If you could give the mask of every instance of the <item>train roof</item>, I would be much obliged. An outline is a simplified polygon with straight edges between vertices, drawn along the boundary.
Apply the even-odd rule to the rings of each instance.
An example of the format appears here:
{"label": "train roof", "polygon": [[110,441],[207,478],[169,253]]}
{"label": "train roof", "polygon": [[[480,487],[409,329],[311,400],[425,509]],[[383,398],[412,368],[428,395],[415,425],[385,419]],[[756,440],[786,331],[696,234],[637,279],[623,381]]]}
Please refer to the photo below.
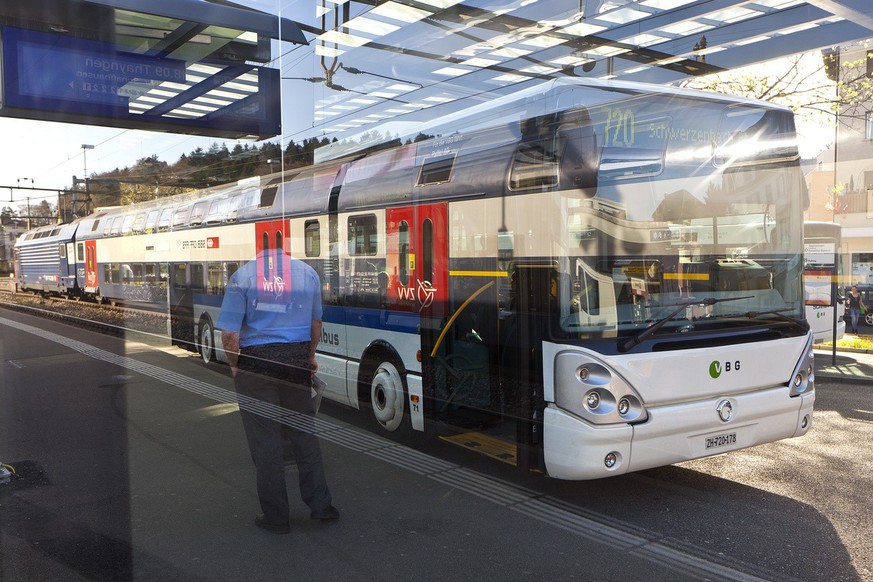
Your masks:
{"label": "train roof", "polygon": [[[673,97],[721,103],[725,105],[742,104],[775,110],[790,111],[788,107],[759,100],[694,89],[644,83],[586,78],[563,77],[551,80],[485,101],[457,112],[442,116],[437,120],[411,125],[407,124],[400,136],[403,140],[422,134],[431,135],[449,135],[455,132],[468,132],[485,124],[498,123],[497,119],[510,120],[525,115],[531,117],[559,111],[566,106],[561,96],[572,92],[580,94],[587,91],[588,97],[596,92],[606,95],[622,93],[628,96],[665,95]],[[337,142],[326,145],[316,151],[316,163],[325,162],[362,154],[364,149],[372,147],[375,143],[355,142]],[[392,133],[391,124],[386,124],[388,134]],[[586,103],[577,103],[582,107]]]}
{"label": "train roof", "polygon": [[790,113],[789,109],[754,100],[680,88],[593,79],[555,79],[446,117],[432,128],[440,132],[430,139],[365,154],[351,155],[273,174],[248,178],[232,183],[122,207],[105,208],[73,223],[82,225],[77,234],[79,240],[180,229],[261,219],[280,214],[302,216],[328,212],[332,190],[341,182],[342,200],[338,210],[345,211],[454,197],[460,195],[452,182],[465,184],[464,196],[486,196],[503,194],[516,147],[525,131],[523,120],[543,119],[566,111],[583,126],[589,109],[652,96],[669,96],[717,106],[746,105]]}
{"label": "train roof", "polygon": [[71,240],[77,229],[77,222],[70,222],[72,223],[48,225],[35,228],[24,233],[19,237],[15,244],[16,248],[49,243],[57,243]]}

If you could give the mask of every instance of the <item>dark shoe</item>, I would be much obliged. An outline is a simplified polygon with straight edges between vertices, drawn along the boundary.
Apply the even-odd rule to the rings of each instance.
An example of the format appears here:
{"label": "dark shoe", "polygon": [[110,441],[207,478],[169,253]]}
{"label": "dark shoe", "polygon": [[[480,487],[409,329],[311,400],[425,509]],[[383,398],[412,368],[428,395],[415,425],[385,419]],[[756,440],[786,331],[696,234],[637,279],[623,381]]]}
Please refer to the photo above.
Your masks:
{"label": "dark shoe", "polygon": [[312,519],[324,521],[334,521],[339,519],[340,515],[339,511],[333,506],[328,506],[327,508],[320,510],[312,511],[310,517]]}
{"label": "dark shoe", "polygon": [[269,521],[262,515],[258,515],[255,519],[255,525],[259,528],[274,534],[288,534],[290,531],[290,527],[288,523],[278,523]]}

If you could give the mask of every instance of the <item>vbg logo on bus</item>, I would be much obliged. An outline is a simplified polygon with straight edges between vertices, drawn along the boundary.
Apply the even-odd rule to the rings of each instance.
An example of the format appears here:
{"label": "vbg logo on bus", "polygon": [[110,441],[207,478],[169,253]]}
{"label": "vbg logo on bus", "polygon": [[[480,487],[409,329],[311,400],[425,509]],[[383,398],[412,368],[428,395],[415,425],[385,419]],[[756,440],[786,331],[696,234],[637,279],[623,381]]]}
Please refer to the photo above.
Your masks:
{"label": "vbg logo on bus", "polygon": [[714,379],[718,378],[724,373],[728,373],[734,371],[739,371],[741,367],[741,363],[739,360],[733,361],[728,361],[722,362],[717,360],[710,363],[709,368],[709,375]]}

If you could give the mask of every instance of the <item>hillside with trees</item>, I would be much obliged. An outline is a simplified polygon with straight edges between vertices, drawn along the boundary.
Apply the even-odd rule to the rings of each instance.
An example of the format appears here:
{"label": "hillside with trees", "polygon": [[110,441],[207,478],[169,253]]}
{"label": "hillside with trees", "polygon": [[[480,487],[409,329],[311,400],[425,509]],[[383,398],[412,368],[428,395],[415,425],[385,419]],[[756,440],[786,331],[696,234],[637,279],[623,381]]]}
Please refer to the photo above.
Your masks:
{"label": "hillside with trees", "polygon": [[306,166],[313,163],[315,150],[329,143],[328,139],[311,138],[299,143],[289,142],[284,152],[278,144],[269,142],[256,146],[237,144],[231,150],[224,144],[213,143],[208,150],[198,148],[188,154],[184,154],[172,164],[152,156],[140,159],[133,166],[90,175],[88,186],[92,208],[130,204],[178,194],[184,192],[237,181],[244,178]]}

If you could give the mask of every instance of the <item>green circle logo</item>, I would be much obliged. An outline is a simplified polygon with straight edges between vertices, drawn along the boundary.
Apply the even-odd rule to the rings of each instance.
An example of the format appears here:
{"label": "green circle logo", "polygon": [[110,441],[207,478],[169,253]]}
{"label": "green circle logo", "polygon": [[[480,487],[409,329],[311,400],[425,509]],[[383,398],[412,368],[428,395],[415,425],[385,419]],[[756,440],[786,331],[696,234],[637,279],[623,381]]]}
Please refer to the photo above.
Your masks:
{"label": "green circle logo", "polygon": [[721,376],[722,370],[721,363],[718,361],[713,361],[709,367],[709,372],[710,376],[715,379]]}

